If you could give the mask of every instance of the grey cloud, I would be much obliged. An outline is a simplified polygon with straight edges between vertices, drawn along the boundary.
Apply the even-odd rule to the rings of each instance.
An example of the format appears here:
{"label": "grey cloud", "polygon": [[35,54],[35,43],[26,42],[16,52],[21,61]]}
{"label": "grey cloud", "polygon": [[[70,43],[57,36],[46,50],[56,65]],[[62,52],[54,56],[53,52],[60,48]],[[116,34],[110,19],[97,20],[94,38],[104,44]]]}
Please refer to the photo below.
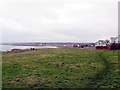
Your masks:
{"label": "grey cloud", "polygon": [[59,0],[61,1],[51,0],[47,1],[47,0],[29,0],[22,1],[24,0],[17,1],[13,0],[10,2],[9,0],[8,2],[4,1],[0,5],[0,26],[3,33],[3,42],[10,42],[17,41],[15,42],[30,41],[65,41],[86,42],[94,42],[98,40],[99,39],[107,39],[111,37],[109,36],[116,36],[118,32],[117,27],[118,22],[117,11],[117,0],[99,0],[101,1],[93,0]]}

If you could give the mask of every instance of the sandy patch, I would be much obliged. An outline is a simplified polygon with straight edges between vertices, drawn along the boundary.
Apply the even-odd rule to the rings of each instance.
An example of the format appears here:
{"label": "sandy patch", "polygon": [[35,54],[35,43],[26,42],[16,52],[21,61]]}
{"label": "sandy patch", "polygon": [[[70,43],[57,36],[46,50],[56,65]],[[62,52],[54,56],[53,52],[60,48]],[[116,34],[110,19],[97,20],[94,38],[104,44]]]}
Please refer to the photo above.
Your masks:
{"label": "sandy patch", "polygon": [[37,49],[44,48],[59,48],[55,46],[33,46],[33,48]]}

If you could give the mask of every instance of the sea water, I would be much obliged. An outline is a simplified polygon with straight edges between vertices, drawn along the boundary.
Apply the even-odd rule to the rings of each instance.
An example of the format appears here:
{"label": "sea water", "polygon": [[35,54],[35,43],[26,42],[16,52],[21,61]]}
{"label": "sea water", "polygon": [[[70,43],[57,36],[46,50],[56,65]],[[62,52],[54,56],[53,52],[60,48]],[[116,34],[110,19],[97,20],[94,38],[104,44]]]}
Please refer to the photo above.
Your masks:
{"label": "sea water", "polygon": [[32,46],[20,46],[8,45],[0,45],[0,51],[4,52],[7,51],[11,51],[13,49],[25,49],[32,48]]}

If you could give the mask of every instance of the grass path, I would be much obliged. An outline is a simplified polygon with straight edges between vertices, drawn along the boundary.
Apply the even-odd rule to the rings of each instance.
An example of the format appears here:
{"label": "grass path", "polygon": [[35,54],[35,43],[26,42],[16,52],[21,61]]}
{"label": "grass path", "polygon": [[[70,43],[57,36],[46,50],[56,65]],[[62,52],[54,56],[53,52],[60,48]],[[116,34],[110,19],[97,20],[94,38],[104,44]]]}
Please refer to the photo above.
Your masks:
{"label": "grass path", "polygon": [[94,76],[93,76],[91,81],[90,79],[90,83],[87,84],[86,87],[91,88],[98,88],[104,85],[106,84],[104,83],[107,83],[102,81],[105,80],[106,77],[110,74],[110,70],[111,70],[113,66],[109,61],[108,63],[107,57],[106,59],[103,55],[104,52],[100,52],[96,53],[96,55],[99,59],[103,61],[104,69],[103,69],[98,73]]}

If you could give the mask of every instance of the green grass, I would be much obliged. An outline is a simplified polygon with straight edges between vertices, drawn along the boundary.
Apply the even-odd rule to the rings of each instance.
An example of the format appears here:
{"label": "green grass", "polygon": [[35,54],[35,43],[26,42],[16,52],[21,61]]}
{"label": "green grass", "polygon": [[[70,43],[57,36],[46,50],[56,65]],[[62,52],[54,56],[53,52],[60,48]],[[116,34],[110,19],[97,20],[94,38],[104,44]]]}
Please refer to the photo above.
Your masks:
{"label": "green grass", "polygon": [[118,64],[118,51],[100,50],[89,50],[74,48],[58,48],[54,49],[41,49],[34,51],[28,51],[16,53],[15,52],[5,53],[2,54],[2,67],[3,73],[2,71],[3,84],[3,88],[43,88],[47,87],[52,88],[57,88],[61,87],[66,88],[119,88],[119,80],[118,71],[119,73]]}

